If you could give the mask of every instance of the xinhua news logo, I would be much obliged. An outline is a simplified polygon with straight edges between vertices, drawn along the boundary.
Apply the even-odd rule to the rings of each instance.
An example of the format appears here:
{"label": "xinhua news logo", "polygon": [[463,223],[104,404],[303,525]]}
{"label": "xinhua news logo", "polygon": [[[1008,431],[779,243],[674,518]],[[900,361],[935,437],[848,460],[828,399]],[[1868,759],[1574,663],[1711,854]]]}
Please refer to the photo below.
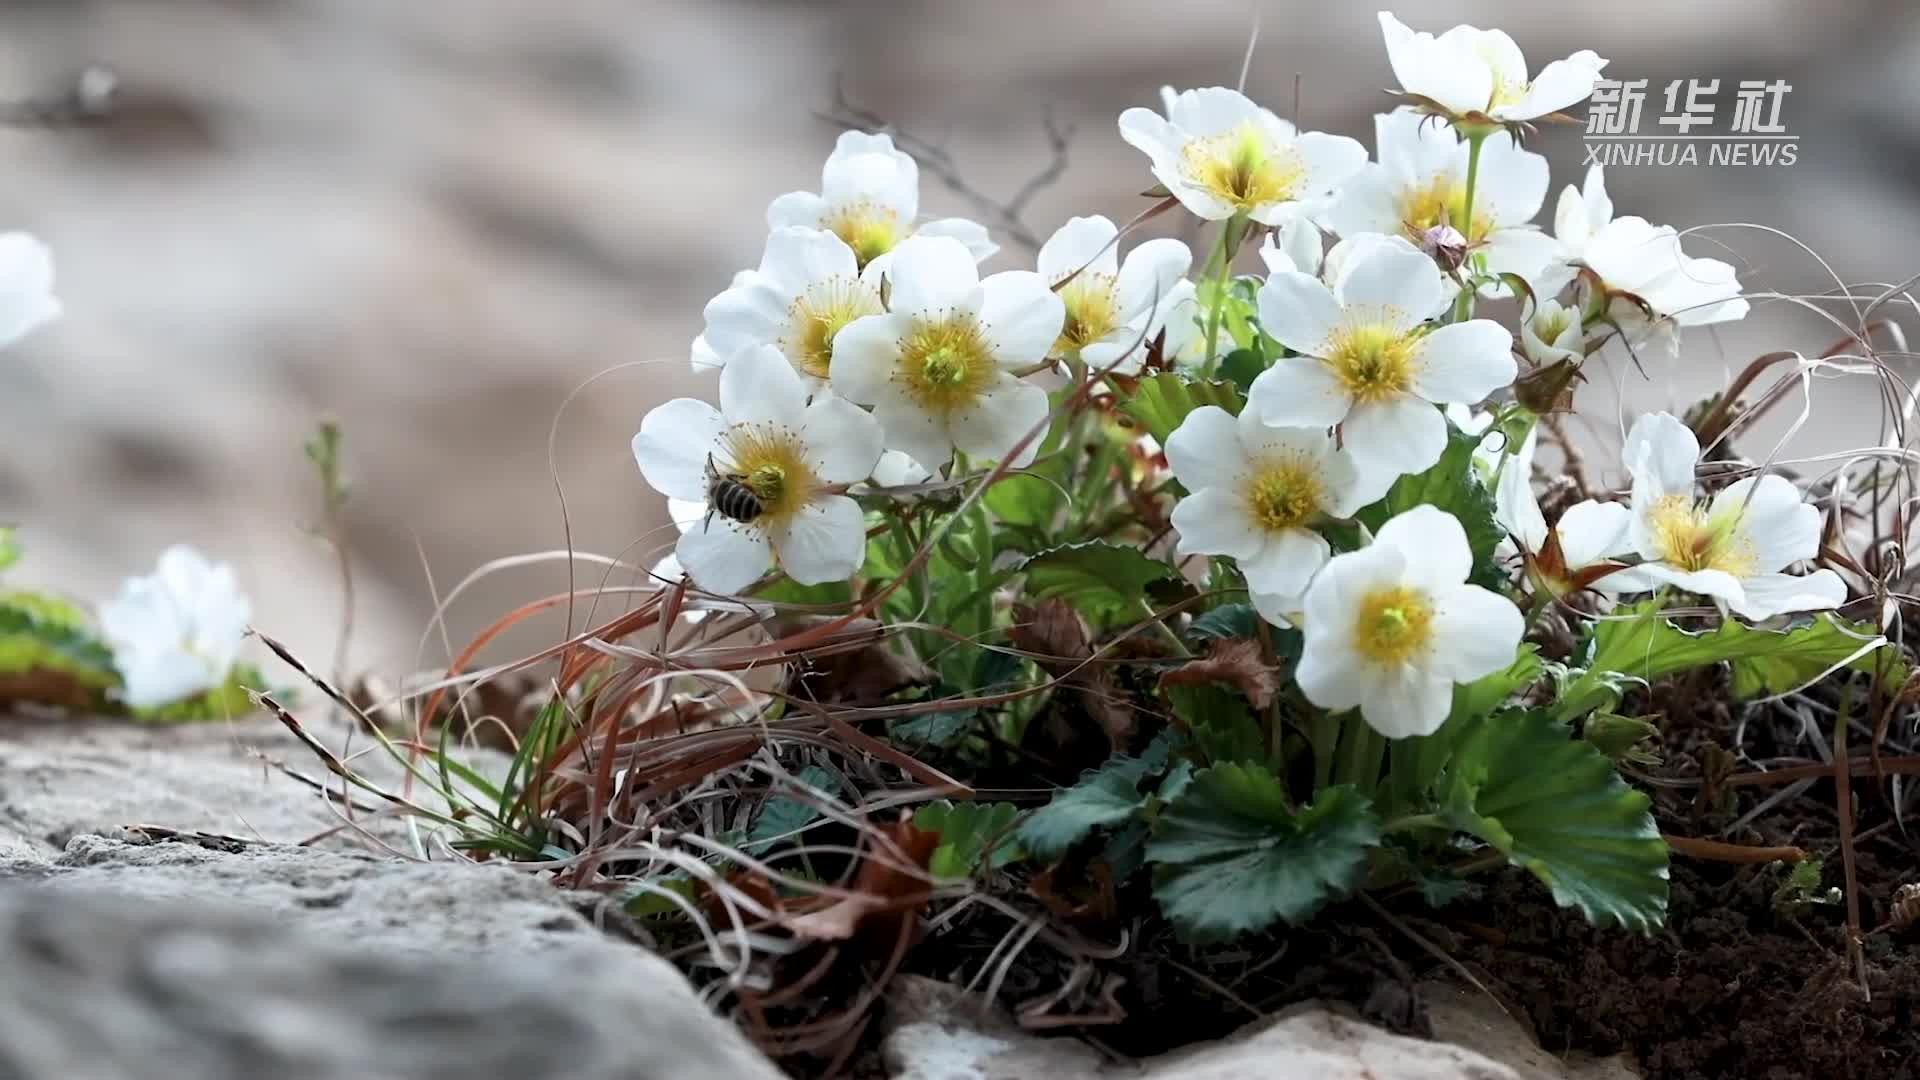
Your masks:
{"label": "xinhua news logo", "polygon": [[[1723,96],[1720,79],[1678,79],[1667,82],[1654,125],[1642,130],[1649,80],[1602,80],[1597,84],[1586,113],[1585,164],[1614,167],[1660,165],[1792,166],[1797,160],[1797,135],[1789,133],[1781,118],[1783,103],[1794,87],[1782,80],[1742,80]],[[1732,105],[1724,127],[1718,126],[1723,102]]]}

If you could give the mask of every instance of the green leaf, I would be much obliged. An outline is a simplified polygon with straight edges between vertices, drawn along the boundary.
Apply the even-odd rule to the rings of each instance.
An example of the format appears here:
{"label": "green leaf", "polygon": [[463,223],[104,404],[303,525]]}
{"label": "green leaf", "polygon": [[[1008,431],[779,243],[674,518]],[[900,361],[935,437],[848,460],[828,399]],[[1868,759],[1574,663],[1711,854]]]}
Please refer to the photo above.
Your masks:
{"label": "green leaf", "polygon": [[1164,692],[1176,716],[1186,724],[1195,745],[1209,764],[1243,761],[1261,764],[1269,758],[1265,731],[1250,709],[1243,693],[1218,683],[1166,686]]}
{"label": "green leaf", "polygon": [[1166,372],[1139,381],[1132,396],[1121,407],[1122,411],[1135,420],[1164,446],[1169,436],[1195,408],[1205,405],[1215,405],[1237,416],[1245,400],[1233,383],[1225,380],[1198,380],[1175,372]]}
{"label": "green leaf", "polygon": [[1022,853],[1012,839],[1013,826],[1019,815],[1018,807],[1010,803],[943,802],[923,806],[914,816],[913,823],[916,828],[939,833],[940,840],[929,862],[929,871],[939,880],[967,879],[982,870],[1001,868],[1018,859]]}
{"label": "green leaf", "polygon": [[[794,796],[783,795],[768,799],[761,807],[747,833],[743,846],[748,853],[756,855],[763,854],[784,838],[791,842],[791,835],[820,817],[820,811],[813,802]],[[820,766],[807,766],[794,776],[800,784],[829,796],[840,792],[840,779],[832,772]]]}
{"label": "green leaf", "polygon": [[1028,852],[1041,859],[1057,859],[1095,829],[1128,821],[1145,802],[1138,789],[1139,780],[1153,767],[1151,761],[1118,754],[1098,769],[1086,772],[1077,784],[1056,792],[1051,802],[1030,814],[1018,831],[1017,842]]}
{"label": "green leaf", "polygon": [[1448,815],[1456,826],[1481,838],[1547,884],[1558,904],[1578,908],[1591,922],[1648,931],[1664,923],[1668,897],[1668,849],[1651,814],[1649,797],[1620,780],[1611,762],[1588,741],[1574,737],[1566,727],[1538,711],[1511,711],[1469,721],[1457,735],[1445,781]]}
{"label": "green leaf", "polygon": [[0,674],[26,674],[38,671],[60,673],[82,690],[99,691],[119,685],[120,679],[110,651],[96,636],[84,611],[56,597],[24,590],[0,594]]}
{"label": "green leaf", "polygon": [[[165,705],[130,710],[131,718],[142,722],[160,724],[179,724],[228,720],[251,713],[255,709],[251,690],[266,691],[270,689],[263,673],[251,664],[239,663],[232,668],[226,680],[219,686],[192,697]],[[288,703],[289,695],[283,691],[275,695],[284,704]]]}
{"label": "green leaf", "polygon": [[1456,685],[1450,717],[1462,719],[1486,715],[1502,707],[1513,694],[1530,685],[1542,674],[1543,667],[1534,645],[1522,643],[1512,665],[1470,683]]}
{"label": "green leaf", "polygon": [[1382,500],[1359,511],[1356,517],[1376,533],[1388,520],[1416,506],[1431,505],[1453,515],[1464,528],[1473,558],[1473,573],[1469,580],[1490,588],[1501,588],[1505,581],[1494,561],[1494,549],[1506,534],[1494,517],[1494,500],[1473,464],[1473,452],[1479,438],[1453,430],[1440,460],[1426,471],[1399,477]]}
{"label": "green leaf", "polygon": [[815,585],[802,585],[784,576],[752,595],[755,599],[776,603],[804,605],[845,605],[851,601],[851,589],[846,581],[831,582]]}
{"label": "green leaf", "polygon": [[1234,350],[1222,359],[1219,366],[1220,374],[1230,380],[1236,389],[1243,395],[1249,390],[1252,383],[1269,365],[1259,348],[1243,347]]}
{"label": "green leaf", "polygon": [[11,527],[0,527],[0,571],[4,571],[19,561],[22,554],[22,550],[15,537],[16,530]]}
{"label": "green leaf", "polygon": [[1618,613],[1621,617],[1598,620],[1587,646],[1588,666],[1563,689],[1555,715],[1566,720],[1616,703],[1623,686],[1718,662],[1730,663],[1734,697],[1742,699],[1794,690],[1837,665],[1872,674],[1895,686],[1908,676],[1903,659],[1868,624],[1849,625],[1828,614],[1816,615],[1785,631],[1758,629],[1728,618],[1715,630],[1699,633],[1684,631],[1658,615],[1658,603],[1649,601]]}
{"label": "green leaf", "polygon": [[1169,565],[1146,555],[1137,548],[1097,540],[1057,547],[1038,553],[1023,564],[1027,595],[1034,599],[1063,598],[1090,621],[1100,624],[1139,620],[1154,597],[1172,589],[1176,594],[1182,585]]}
{"label": "green leaf", "polygon": [[1199,772],[1185,792],[1162,813],[1147,852],[1148,860],[1163,867],[1154,892],[1164,913],[1186,939],[1206,941],[1262,930],[1281,920],[1295,925],[1313,916],[1327,902],[1356,886],[1364,874],[1368,850],[1379,842],[1380,832],[1369,801],[1349,785],[1324,788],[1310,805],[1297,811],[1290,808],[1282,782],[1258,765],[1227,764]]}
{"label": "green leaf", "polygon": [[1228,638],[1255,638],[1258,632],[1259,617],[1250,603],[1231,603],[1218,606],[1194,618],[1188,629],[1188,637],[1199,641]]}
{"label": "green leaf", "polygon": [[1043,530],[1052,527],[1056,515],[1066,496],[1054,478],[1023,473],[1005,476],[988,488],[983,498],[987,507],[1000,522]]}
{"label": "green leaf", "polygon": [[970,708],[959,710],[918,715],[890,721],[888,725],[888,736],[891,741],[904,745],[910,750],[924,748],[951,749],[971,733],[979,719],[979,710]]}

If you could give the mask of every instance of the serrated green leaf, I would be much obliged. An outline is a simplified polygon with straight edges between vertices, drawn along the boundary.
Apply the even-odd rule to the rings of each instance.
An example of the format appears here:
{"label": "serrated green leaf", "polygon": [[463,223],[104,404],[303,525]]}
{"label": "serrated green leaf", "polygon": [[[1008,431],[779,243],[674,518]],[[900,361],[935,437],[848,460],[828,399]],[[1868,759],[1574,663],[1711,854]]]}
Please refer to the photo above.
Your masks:
{"label": "serrated green leaf", "polygon": [[1267,737],[1261,723],[1255,718],[1242,693],[1220,683],[1166,686],[1164,692],[1174,713],[1185,725],[1196,747],[1209,764],[1232,762],[1264,763],[1268,757]]}
{"label": "serrated green leaf", "polygon": [[1188,637],[1199,641],[1227,638],[1255,638],[1258,632],[1259,617],[1252,605],[1247,603],[1231,603],[1220,605],[1195,617],[1188,629]]}
{"label": "serrated green leaf", "polygon": [[888,724],[888,738],[910,750],[925,748],[951,749],[972,732],[979,719],[979,712],[975,709],[962,709],[953,711],[931,713],[892,720]]}
{"label": "serrated green leaf", "polygon": [[1097,541],[1059,546],[1039,553],[1025,562],[1021,568],[1026,577],[1026,594],[1033,599],[1063,598],[1091,622],[1104,625],[1119,621],[1134,621],[1142,617],[1143,606],[1153,602],[1149,592],[1157,586],[1181,587],[1168,563],[1151,558],[1137,548]]}
{"label": "serrated green leaf", "polygon": [[[814,803],[796,796],[782,795],[768,799],[761,807],[746,835],[744,848],[749,854],[760,855],[771,849],[773,845],[814,821],[820,816],[820,811]],[[794,777],[802,785],[830,796],[840,791],[840,780],[834,773],[822,767],[810,765],[800,770]]]}
{"label": "serrated green leaf", "polygon": [[1431,505],[1456,517],[1465,531],[1474,562],[1469,581],[1499,590],[1506,583],[1494,559],[1494,550],[1506,534],[1494,517],[1494,500],[1474,465],[1473,453],[1479,438],[1450,429],[1448,444],[1439,461],[1423,472],[1400,476],[1382,500],[1358,512],[1357,519],[1376,532],[1390,519],[1416,506]]}
{"label": "serrated green leaf", "polygon": [[1121,406],[1122,411],[1136,421],[1162,445],[1194,409],[1204,405],[1215,405],[1237,416],[1245,400],[1232,382],[1225,380],[1201,380],[1171,371],[1139,380],[1132,396]]}
{"label": "serrated green leaf", "polygon": [[1755,628],[1729,618],[1715,630],[1699,633],[1684,631],[1658,615],[1658,604],[1649,601],[1597,622],[1586,646],[1587,668],[1563,689],[1555,715],[1569,720],[1597,708],[1611,707],[1623,686],[1723,661],[1730,665],[1734,697],[1742,699],[1791,691],[1837,665],[1874,674],[1893,686],[1905,681],[1908,669],[1898,652],[1868,625],[1850,625],[1824,612],[1784,631]]}
{"label": "serrated green leaf", "polygon": [[914,814],[913,824],[917,828],[938,833],[940,840],[929,861],[929,870],[937,879],[948,880],[968,878],[985,869],[999,869],[1018,859],[1022,854],[1010,835],[1020,810],[1011,803],[943,802],[924,806]]}
{"label": "serrated green leaf", "polygon": [[1280,781],[1260,765],[1227,764],[1198,772],[1184,793],[1161,813],[1147,851],[1148,860],[1162,867],[1154,892],[1163,912],[1183,936],[1192,940],[1214,940],[1265,929],[1279,920],[1298,925],[1326,904],[1358,884],[1365,870],[1368,850],[1379,842],[1379,829],[1369,801],[1350,785],[1324,788],[1309,806],[1293,811]]}
{"label": "serrated green leaf", "polygon": [[1073,786],[1057,791],[1049,803],[1030,814],[1017,832],[1017,841],[1027,852],[1042,859],[1056,859],[1095,829],[1130,820],[1145,801],[1138,789],[1139,780],[1155,767],[1150,760],[1118,754],[1098,769],[1089,771]]}
{"label": "serrated green leaf", "polygon": [[1649,797],[1622,781],[1610,761],[1595,748],[1540,711],[1511,711],[1469,721],[1458,731],[1444,781],[1448,816],[1459,829],[1475,834],[1547,884],[1559,904],[1576,908],[1597,925],[1617,924],[1645,932],[1664,923],[1668,896],[1668,849],[1651,814]]}

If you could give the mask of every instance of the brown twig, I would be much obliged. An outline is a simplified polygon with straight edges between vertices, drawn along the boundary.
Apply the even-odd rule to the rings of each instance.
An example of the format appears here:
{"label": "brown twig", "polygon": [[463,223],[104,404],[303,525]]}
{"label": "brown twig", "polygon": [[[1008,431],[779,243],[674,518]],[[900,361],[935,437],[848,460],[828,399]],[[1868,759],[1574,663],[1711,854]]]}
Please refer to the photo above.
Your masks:
{"label": "brown twig", "polygon": [[1804,861],[1808,854],[1805,850],[1796,846],[1777,846],[1767,847],[1736,844],[1699,838],[1662,833],[1662,838],[1675,853],[1696,859],[1741,864],[1749,864]]}

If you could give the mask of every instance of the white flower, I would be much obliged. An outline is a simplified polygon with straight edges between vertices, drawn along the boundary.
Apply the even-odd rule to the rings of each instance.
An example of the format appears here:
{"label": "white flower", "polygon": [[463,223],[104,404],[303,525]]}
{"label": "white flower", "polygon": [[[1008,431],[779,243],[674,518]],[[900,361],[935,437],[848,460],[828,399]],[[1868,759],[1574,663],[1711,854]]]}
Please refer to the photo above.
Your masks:
{"label": "white flower", "polygon": [[1184,243],[1171,239],[1154,239],[1136,246],[1122,263],[1117,252],[1118,227],[1105,216],[1074,217],[1052,235],[1037,254],[1038,274],[1059,294],[1065,308],[1065,321],[1051,355],[1083,361],[1089,368],[1131,375],[1139,373],[1148,339],[1146,331],[1154,313],[1191,266],[1191,253]]}
{"label": "white flower", "polygon": [[[676,399],[649,411],[632,443],[634,456],[648,483],[672,499],[708,502],[700,524],[682,534],[674,552],[694,582],[712,593],[735,593],[757,580],[775,560],[796,583],[814,584],[848,578],[865,559],[865,521],[860,508],[840,487],[868,477],[881,453],[879,426],[862,409],[838,397],[822,396],[808,402],[805,384],[777,348],[761,345],[734,356],[720,374],[720,409],[694,399]],[[714,498],[715,483],[738,485],[751,494],[752,515],[730,515],[725,509],[741,498]]]}
{"label": "white flower", "polygon": [[919,211],[918,165],[912,157],[896,149],[889,135],[844,131],[822,169],[821,193],[793,192],[780,196],[768,207],[768,227],[799,226],[823,229],[837,234],[855,253],[862,267],[894,250],[911,235],[951,237],[963,243],[977,261],[986,259],[998,250],[984,226],[965,219],[949,218],[915,224]]}
{"label": "white flower", "polygon": [[[1148,331],[1148,341],[1166,331],[1161,353],[1165,364],[1171,369],[1196,369],[1204,366],[1207,361],[1204,323],[1207,313],[1199,299],[1197,287],[1191,280],[1183,279],[1174,284],[1156,311]],[[1230,339],[1222,333],[1220,340],[1230,343]]]}
{"label": "white flower", "polygon": [[1378,15],[1391,65],[1402,92],[1425,98],[1450,116],[1481,122],[1515,123],[1539,118],[1574,105],[1590,96],[1607,62],[1591,50],[1580,50],[1567,58],[1550,63],[1530,82],[1526,60],[1516,43],[1505,32],[1459,25],[1437,37],[1425,32],[1415,32],[1384,11]]}
{"label": "white flower", "polygon": [[[1011,270],[980,280],[972,257],[960,243],[948,238],[915,237],[894,252],[890,270],[890,312],[855,320],[834,340],[831,382],[837,394],[873,407],[888,448],[903,451],[932,473],[945,468],[955,448],[979,458],[1002,459],[1049,414],[1047,392],[1016,377],[1011,371],[1042,363],[1061,333],[1065,305],[1038,273]],[[1035,438],[1017,455],[1016,466],[1031,462],[1041,440]]]}
{"label": "white flower", "polygon": [[54,271],[50,254],[43,243],[30,235],[17,233],[0,234],[0,346],[11,344],[59,315],[62,307],[52,293]]}
{"label": "white flower", "polygon": [[1846,600],[1846,586],[1834,571],[1823,569],[1801,577],[1780,572],[1788,565],[1817,555],[1821,530],[1821,516],[1786,478],[1771,474],[1738,480],[1703,504],[1695,499],[1695,472],[1699,457],[1698,439],[1686,425],[1667,413],[1644,414],[1629,433],[1623,456],[1632,478],[1630,539],[1644,561],[1604,580],[1601,586],[1618,591],[1650,590],[1668,585],[1713,598],[1718,604],[1748,619],[1759,620],[1783,613],[1834,608]]}
{"label": "white flower", "polygon": [[1190,211],[1203,219],[1220,220],[1243,214],[1262,224],[1278,225],[1295,216],[1311,216],[1323,209],[1333,190],[1366,163],[1366,150],[1354,139],[1317,132],[1302,133],[1235,90],[1213,87],[1173,94],[1163,91],[1166,116],[1144,108],[1129,108],[1118,118],[1121,137],[1150,157],[1153,175]]}
{"label": "white flower", "polygon": [[695,346],[695,367],[719,366],[743,350],[765,344],[774,344],[815,390],[825,382],[830,367],[832,337],[854,319],[883,312],[878,275],[871,266],[863,276],[854,251],[834,233],[789,225],[770,233],[759,268],[737,274],[731,287],[705,306],[706,330]]}
{"label": "white flower", "polygon": [[1252,592],[1298,597],[1330,556],[1329,544],[1313,527],[1328,519],[1345,518],[1384,495],[1393,477],[1364,469],[1350,454],[1338,448],[1322,428],[1272,428],[1244,411],[1238,419],[1214,405],[1194,409],[1169,437],[1165,452],[1174,475],[1190,493],[1175,506],[1170,520],[1179,533],[1178,554],[1224,555],[1236,560]]}
{"label": "white flower", "polygon": [[[1584,500],[1566,509],[1554,525],[1548,526],[1532,486],[1537,427],[1514,453],[1500,463],[1494,484],[1495,516],[1520,553],[1530,580],[1556,597],[1589,588],[1610,592],[1619,590],[1608,577],[1623,565],[1615,560],[1634,551],[1630,536],[1631,510],[1619,503]],[[1476,453],[1486,452],[1485,444]]]}
{"label": "white flower", "polygon": [[1465,583],[1473,565],[1465,531],[1454,516],[1430,506],[1418,506],[1388,521],[1370,546],[1334,557],[1316,577],[1305,598],[1304,650],[1295,675],[1304,694],[1315,704],[1335,711],[1359,706],[1366,724],[1390,738],[1429,734],[1439,728],[1450,711],[1454,685],[1475,680],[1511,664],[1525,628],[1521,612],[1499,594]]}
{"label": "white flower", "polygon": [[930,479],[931,474],[915,462],[911,456],[896,450],[887,450],[882,455],[872,471],[872,483],[879,488],[901,487],[920,484]]}
{"label": "white flower", "polygon": [[[1610,294],[1620,298],[1609,309],[1633,340],[1647,332],[1646,315],[1632,297],[1650,307],[1653,317],[1683,328],[1742,319],[1749,309],[1733,267],[1716,259],[1690,257],[1682,250],[1680,237],[1672,226],[1654,226],[1637,216],[1615,218],[1600,165],[1589,168],[1582,188],[1565,187],[1556,207],[1555,235],[1563,247],[1566,267],[1586,267]],[[1558,279],[1549,282],[1554,292],[1572,273],[1563,269]]]}
{"label": "white flower", "polygon": [[1322,265],[1324,240],[1318,225],[1304,218],[1294,218],[1268,233],[1258,255],[1270,274],[1286,271],[1296,271],[1308,274],[1319,274]]}
{"label": "white flower", "polygon": [[[1322,221],[1343,238],[1370,232],[1402,236],[1419,247],[1434,228],[1446,224],[1464,232],[1470,254],[1477,257],[1489,274],[1512,273],[1532,283],[1559,253],[1558,242],[1530,224],[1544,203],[1550,180],[1546,158],[1523,150],[1510,138],[1489,138],[1482,146],[1469,228],[1465,200],[1470,146],[1451,128],[1408,107],[1375,117],[1377,163],[1369,164],[1345,185]],[[1504,292],[1504,285],[1488,284],[1487,292]]]}
{"label": "white flower", "polygon": [[211,563],[195,549],[176,545],[162,552],[154,575],[127,579],[117,598],[100,611],[100,627],[124,682],[122,697],[133,708],[152,708],[171,704],[224,685],[236,661],[251,617],[250,605],[229,565]]}
{"label": "white flower", "polygon": [[1565,361],[1577,364],[1584,358],[1584,338],[1581,318],[1577,310],[1563,305],[1552,299],[1539,300],[1533,312],[1521,325],[1521,343],[1524,354],[1535,364],[1544,367]]}
{"label": "white flower", "polygon": [[1434,464],[1444,451],[1448,429],[1435,404],[1476,402],[1511,382],[1516,372],[1510,333],[1491,320],[1474,320],[1423,330],[1423,322],[1443,304],[1447,287],[1432,260],[1415,251],[1382,244],[1353,258],[1331,290],[1316,278],[1298,272],[1273,274],[1257,296],[1262,329],[1301,357],[1279,360],[1252,383],[1247,407],[1267,424],[1284,427],[1342,426],[1343,444],[1365,463],[1396,473],[1418,472]]}

